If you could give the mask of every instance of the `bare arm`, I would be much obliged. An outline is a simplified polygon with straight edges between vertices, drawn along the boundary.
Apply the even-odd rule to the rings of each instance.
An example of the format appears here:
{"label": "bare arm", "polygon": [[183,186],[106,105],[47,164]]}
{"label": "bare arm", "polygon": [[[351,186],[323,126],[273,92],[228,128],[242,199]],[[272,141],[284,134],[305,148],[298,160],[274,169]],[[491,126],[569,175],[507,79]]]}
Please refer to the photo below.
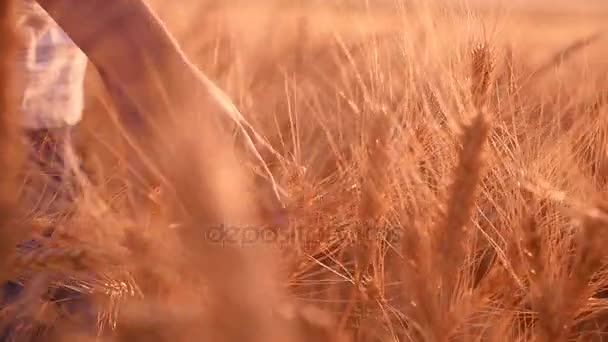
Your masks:
{"label": "bare arm", "polygon": [[167,105],[185,104],[182,97],[184,88],[200,96],[210,91],[205,81],[198,78],[205,77],[197,74],[173,38],[145,2],[137,0],[38,0],[39,4],[44,8],[89,58],[92,63],[99,69],[103,77],[110,80],[124,89],[130,99],[135,102],[139,110],[149,115],[159,110],[159,103],[162,98],[168,101]]}
{"label": "bare arm", "polygon": [[[88,57],[99,70],[106,83],[116,89],[111,91],[115,101],[125,111],[143,113],[147,119],[151,119],[160,124],[165,124],[174,119],[181,120],[189,120],[184,115],[195,110],[199,111],[197,119],[216,121],[236,125],[244,141],[240,143],[259,160],[265,169],[265,164],[253,144],[249,135],[243,126],[252,129],[225,95],[207,78],[191,64],[174,39],[144,0],[38,0],[39,4],[46,10]],[[266,172],[274,185],[275,193],[279,191],[267,167]],[[253,132],[255,138],[261,139]]]}

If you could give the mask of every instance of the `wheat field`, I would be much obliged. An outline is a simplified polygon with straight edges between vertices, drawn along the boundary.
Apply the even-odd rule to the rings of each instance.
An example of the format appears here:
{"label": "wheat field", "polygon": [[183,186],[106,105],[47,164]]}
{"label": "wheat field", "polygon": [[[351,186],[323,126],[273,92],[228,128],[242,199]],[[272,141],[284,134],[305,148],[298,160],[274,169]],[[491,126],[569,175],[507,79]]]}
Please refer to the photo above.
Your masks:
{"label": "wheat field", "polygon": [[[166,131],[165,153],[147,156],[164,166],[162,178],[150,178],[141,165],[131,166],[129,140],[94,68],[90,68],[86,81],[87,105],[76,144],[90,178],[70,216],[47,217],[28,207],[14,209],[15,188],[3,187],[0,226],[3,279],[22,278],[29,282],[26,299],[1,310],[1,323],[22,322],[20,341],[287,341],[603,341],[608,328],[608,204],[605,192],[608,186],[608,36],[608,6],[601,1],[374,1],[184,0],[177,2],[149,1],[195,64],[223,89],[263,139],[256,142],[265,162],[287,194],[281,210],[271,199],[245,154],[239,171],[221,167],[223,159],[205,144],[205,137],[183,113],[168,113],[179,120],[182,131]],[[95,329],[84,329],[78,313],[67,316],[57,305],[37,298],[50,286],[68,287],[93,299]],[[16,254],[7,242],[43,234],[50,225],[59,232],[40,249]],[[7,171],[17,155],[2,159]],[[27,214],[15,224],[13,211]],[[273,220],[279,211],[285,219]]]}

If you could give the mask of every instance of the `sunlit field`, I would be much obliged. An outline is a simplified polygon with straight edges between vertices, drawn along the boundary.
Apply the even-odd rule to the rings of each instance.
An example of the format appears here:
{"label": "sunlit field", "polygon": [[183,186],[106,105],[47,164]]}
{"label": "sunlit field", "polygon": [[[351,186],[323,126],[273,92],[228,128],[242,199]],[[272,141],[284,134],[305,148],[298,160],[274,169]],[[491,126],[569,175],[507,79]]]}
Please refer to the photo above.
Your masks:
{"label": "sunlit field", "polygon": [[[351,341],[603,341],[608,329],[608,204],[605,192],[608,186],[608,5],[600,1],[567,2],[429,1],[273,1],[153,0],[149,1],[193,62],[225,91],[256,133],[254,141],[270,171],[287,194],[280,203],[273,202],[258,165],[242,152],[238,171],[222,165],[224,158],[206,145],[206,136],[185,113],[167,110],[183,130],[158,130],[165,140],[148,158],[158,164],[161,176],[146,169],[146,163],[133,163],[129,138],[93,66],[86,77],[87,105],[77,140],[89,179],[75,207],[65,204],[68,215],[44,216],[24,200],[19,228],[37,237],[51,225],[60,232],[31,252],[10,252],[3,243],[4,273],[31,283],[32,298],[2,310],[4,322],[26,319],[22,341],[32,334],[44,335],[42,340],[79,341]],[[51,284],[70,287],[95,299],[96,331],[83,331],[78,312],[66,316],[50,303],[34,297]],[[190,110],[206,113],[204,102]]]}

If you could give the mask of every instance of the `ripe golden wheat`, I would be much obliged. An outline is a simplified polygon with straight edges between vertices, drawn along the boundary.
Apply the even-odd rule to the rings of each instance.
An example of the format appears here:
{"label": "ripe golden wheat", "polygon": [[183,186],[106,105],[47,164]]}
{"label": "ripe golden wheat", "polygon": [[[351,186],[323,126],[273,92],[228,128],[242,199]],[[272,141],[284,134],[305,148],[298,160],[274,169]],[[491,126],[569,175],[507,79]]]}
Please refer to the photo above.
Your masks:
{"label": "ripe golden wheat", "polygon": [[[60,223],[59,234],[35,250],[16,254],[3,237],[11,236],[10,209],[2,209],[2,255],[10,256],[1,273],[13,276],[50,273],[53,286],[72,284],[98,301],[99,319],[109,340],[184,341],[599,341],[608,329],[606,254],[608,215],[605,195],[608,98],[607,66],[589,56],[605,53],[603,35],[589,26],[590,35],[550,37],[562,47],[546,52],[544,62],[531,63],[532,37],[506,38],[516,24],[494,34],[486,29],[496,20],[490,14],[397,2],[354,10],[343,3],[316,5],[301,3],[296,12],[277,2],[258,12],[252,7],[212,1],[188,4],[197,15],[196,32],[179,36],[191,57],[226,90],[259,133],[259,147],[279,183],[291,194],[287,208],[289,222],[245,221],[247,207],[225,212],[223,204],[247,198],[253,209],[263,205],[266,194],[251,183],[248,188],[233,188],[227,175],[256,175],[255,168],[228,169],[203,142],[195,122],[182,122],[178,130],[165,132],[168,155],[153,156],[163,168],[166,183],[148,197],[152,201],[135,203],[133,192],[148,193],[128,167],[126,138],[117,132],[94,73],[87,89],[96,91],[85,114],[82,147],[96,158],[102,180],[88,186],[73,221]],[[57,340],[91,340],[75,326],[58,321]],[[172,7],[158,3],[171,29],[186,20],[170,12]],[[31,235],[42,229],[31,221],[26,231]],[[13,170],[14,164],[2,154],[4,169]],[[8,135],[3,135],[0,150],[8,149]],[[553,18],[536,12],[538,23]],[[238,10],[253,23],[238,21]],[[42,311],[43,304],[30,302],[29,307]],[[3,188],[2,196],[11,197],[12,188]],[[4,67],[2,81],[9,80]]]}

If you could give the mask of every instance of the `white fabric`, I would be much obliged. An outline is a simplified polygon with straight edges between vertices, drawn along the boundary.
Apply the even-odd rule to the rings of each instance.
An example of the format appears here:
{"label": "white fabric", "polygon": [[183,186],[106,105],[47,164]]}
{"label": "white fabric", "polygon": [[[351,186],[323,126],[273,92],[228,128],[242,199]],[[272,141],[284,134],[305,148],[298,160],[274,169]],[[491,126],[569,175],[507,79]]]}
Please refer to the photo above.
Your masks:
{"label": "white fabric", "polygon": [[84,93],[83,84],[88,60],[86,56],[70,39],[47,14],[39,5],[32,0],[20,0],[18,11],[18,29],[24,40],[24,50],[17,56],[18,72],[23,72],[24,87],[21,102],[21,108],[23,116],[22,126],[31,129],[54,128],[77,124],[81,119],[84,102]]}

